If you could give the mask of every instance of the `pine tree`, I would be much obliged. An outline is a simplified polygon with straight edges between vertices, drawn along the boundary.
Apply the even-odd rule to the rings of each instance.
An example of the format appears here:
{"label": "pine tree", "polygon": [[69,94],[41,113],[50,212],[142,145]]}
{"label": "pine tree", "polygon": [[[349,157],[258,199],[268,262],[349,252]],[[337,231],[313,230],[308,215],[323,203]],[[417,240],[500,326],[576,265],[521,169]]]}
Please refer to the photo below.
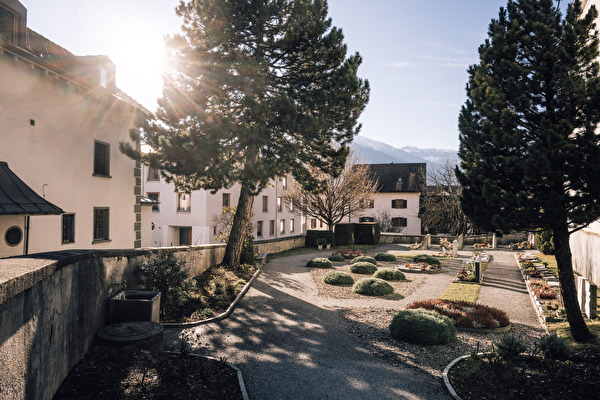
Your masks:
{"label": "pine tree", "polygon": [[486,230],[499,231],[548,229],[553,232],[559,275],[567,317],[575,341],[587,341],[592,337],[579,310],[575,289],[569,239],[570,234],[586,226],[600,216],[600,137],[596,131],[600,116],[600,79],[598,75],[598,41],[594,23],[597,13],[594,7],[583,17],[579,0],[570,3],[565,20],[551,0],[508,1],[507,7],[500,10],[498,19],[490,23],[487,41],[479,47],[480,63],[470,67],[466,102],[461,110],[459,118],[461,168],[456,171],[463,188],[462,201],[463,210],[474,224]]}
{"label": "pine tree", "polygon": [[167,75],[156,119],[143,122],[141,129],[142,139],[153,149],[148,155],[125,146],[123,150],[132,157],[160,168],[179,190],[217,189],[229,187],[237,182],[241,184],[241,192],[223,263],[232,266],[239,265],[240,256],[250,217],[254,197],[273,177],[290,174],[307,189],[321,189],[325,183],[310,172],[312,167],[327,174],[338,175],[343,168],[348,151],[347,145],[360,130],[357,120],[366,105],[369,95],[369,83],[357,77],[357,71],[362,60],[358,53],[348,57],[342,31],[331,24],[326,0],[196,0],[181,2],[176,11],[184,20],[183,33],[168,39],[167,46],[170,52],[171,68]]}

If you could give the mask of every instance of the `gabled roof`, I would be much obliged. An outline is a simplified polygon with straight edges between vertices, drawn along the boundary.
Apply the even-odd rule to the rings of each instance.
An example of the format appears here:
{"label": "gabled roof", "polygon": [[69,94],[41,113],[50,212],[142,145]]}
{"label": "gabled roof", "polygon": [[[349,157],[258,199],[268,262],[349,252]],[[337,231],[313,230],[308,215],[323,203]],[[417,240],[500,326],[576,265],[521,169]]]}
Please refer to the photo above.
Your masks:
{"label": "gabled roof", "polygon": [[421,192],[426,186],[426,163],[390,163],[388,164],[364,164],[369,168],[369,172],[373,178],[379,181],[378,192]]}
{"label": "gabled roof", "polygon": [[57,215],[63,213],[63,210],[42,198],[33,190],[22,181],[15,173],[11,171],[6,162],[0,161],[0,215],[37,215],[52,214]]}

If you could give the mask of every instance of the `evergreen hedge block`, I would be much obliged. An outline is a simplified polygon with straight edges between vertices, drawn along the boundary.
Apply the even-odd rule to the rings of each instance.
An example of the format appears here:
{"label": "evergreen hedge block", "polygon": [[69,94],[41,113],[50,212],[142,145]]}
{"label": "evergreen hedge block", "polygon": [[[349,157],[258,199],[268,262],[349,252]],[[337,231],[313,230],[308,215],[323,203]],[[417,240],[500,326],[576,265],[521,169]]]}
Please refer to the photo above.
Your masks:
{"label": "evergreen hedge block", "polygon": [[370,222],[368,223],[359,223],[353,224],[354,228],[354,244],[364,244],[371,245],[378,244],[380,239],[380,228],[378,223],[374,222],[375,223]]}
{"label": "evergreen hedge block", "polygon": [[330,231],[326,230],[307,230],[305,240],[305,247],[317,247],[317,239],[322,239],[326,240],[326,242],[331,244],[331,246],[335,246],[335,240],[334,233]]}
{"label": "evergreen hedge block", "polygon": [[354,243],[354,224],[350,223],[342,223],[335,226],[335,241],[338,246],[353,245]]}

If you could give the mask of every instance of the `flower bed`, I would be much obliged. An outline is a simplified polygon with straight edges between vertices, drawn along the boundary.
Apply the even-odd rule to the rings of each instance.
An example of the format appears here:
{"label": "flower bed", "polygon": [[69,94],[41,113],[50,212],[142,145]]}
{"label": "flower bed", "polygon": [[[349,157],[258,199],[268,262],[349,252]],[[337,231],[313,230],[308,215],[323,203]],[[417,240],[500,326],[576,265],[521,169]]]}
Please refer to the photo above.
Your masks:
{"label": "flower bed", "polygon": [[338,254],[342,256],[346,259],[352,259],[359,256],[365,256],[367,253],[361,250],[337,250],[339,251],[334,251],[333,254]]}
{"label": "flower bed", "polygon": [[510,322],[506,313],[498,309],[474,303],[462,301],[436,300],[424,300],[413,302],[407,306],[408,309],[417,308],[423,308],[435,311],[443,315],[450,317],[458,328],[494,329],[503,328],[509,326]]}
{"label": "flower bed", "polygon": [[403,272],[414,273],[437,273],[442,271],[441,266],[437,265],[430,265],[426,263],[417,263],[415,264],[408,263],[396,266],[395,269],[399,270]]}

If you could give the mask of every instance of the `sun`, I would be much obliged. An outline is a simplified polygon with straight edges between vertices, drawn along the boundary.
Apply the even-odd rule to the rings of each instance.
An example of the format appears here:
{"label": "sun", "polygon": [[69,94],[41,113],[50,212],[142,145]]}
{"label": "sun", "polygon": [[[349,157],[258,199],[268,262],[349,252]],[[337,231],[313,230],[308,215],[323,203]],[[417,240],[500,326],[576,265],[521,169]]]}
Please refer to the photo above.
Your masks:
{"label": "sun", "polygon": [[156,99],[160,97],[162,92],[162,74],[166,65],[165,58],[163,33],[146,25],[140,24],[138,25],[129,25],[126,29],[120,28],[118,36],[111,44],[109,56],[116,66],[116,83],[119,88],[147,108],[153,112],[156,107]]}

